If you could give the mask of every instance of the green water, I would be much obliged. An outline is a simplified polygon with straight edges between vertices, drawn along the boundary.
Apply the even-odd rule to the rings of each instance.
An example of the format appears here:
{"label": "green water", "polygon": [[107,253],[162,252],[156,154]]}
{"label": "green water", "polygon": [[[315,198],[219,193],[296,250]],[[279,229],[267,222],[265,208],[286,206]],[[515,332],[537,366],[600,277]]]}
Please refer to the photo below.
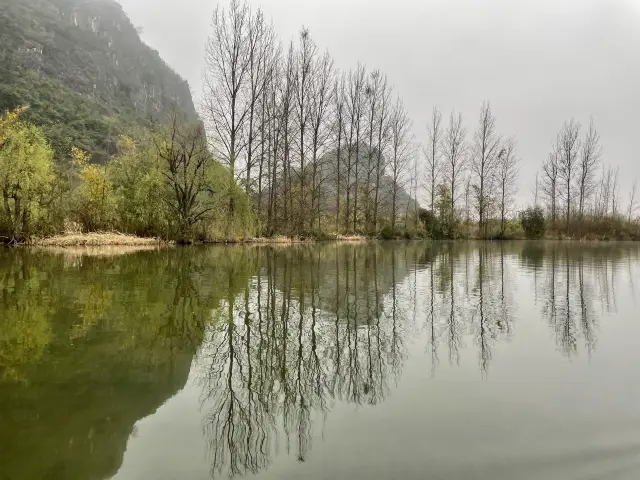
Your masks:
{"label": "green water", "polygon": [[396,243],[286,247],[216,247],[175,249],[115,256],[0,249],[0,479],[192,479],[226,478],[287,479],[640,479],[640,247],[630,244],[521,243],[505,244],[448,244]]}

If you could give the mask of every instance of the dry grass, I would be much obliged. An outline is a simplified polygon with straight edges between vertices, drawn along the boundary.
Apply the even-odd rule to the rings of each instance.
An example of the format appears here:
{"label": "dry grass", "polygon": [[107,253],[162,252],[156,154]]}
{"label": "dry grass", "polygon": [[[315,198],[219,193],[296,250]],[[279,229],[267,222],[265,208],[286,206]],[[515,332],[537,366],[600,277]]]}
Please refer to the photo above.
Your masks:
{"label": "dry grass", "polygon": [[362,242],[366,242],[370,240],[367,237],[359,235],[337,235],[335,239],[336,241],[343,242],[351,242],[355,243]]}
{"label": "dry grass", "polygon": [[99,232],[95,233],[71,233],[51,237],[32,239],[29,243],[29,245],[45,247],[59,247],[63,248],[74,247],[96,247],[115,246],[122,247],[126,246],[131,247],[147,247],[156,248],[167,243],[157,238],[145,238],[113,232]]}
{"label": "dry grass", "polygon": [[261,244],[291,244],[310,243],[314,241],[312,240],[295,237],[288,237],[280,235],[277,235],[272,237],[260,237],[247,239],[242,243]]}

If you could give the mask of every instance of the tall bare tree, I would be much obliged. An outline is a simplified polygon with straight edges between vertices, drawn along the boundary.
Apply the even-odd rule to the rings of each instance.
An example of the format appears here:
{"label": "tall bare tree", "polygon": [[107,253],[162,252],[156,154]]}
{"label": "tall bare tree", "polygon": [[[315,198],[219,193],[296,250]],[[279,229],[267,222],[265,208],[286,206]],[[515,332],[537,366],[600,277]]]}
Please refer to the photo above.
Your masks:
{"label": "tall bare tree", "polygon": [[554,144],[552,152],[550,153],[547,161],[543,165],[543,170],[542,191],[547,200],[551,217],[551,223],[554,229],[555,228],[557,215],[558,195],[558,173],[559,169],[558,164],[558,156],[556,144]]}
{"label": "tall bare tree", "polygon": [[263,105],[264,94],[269,72],[273,68],[274,54],[274,34],[272,26],[265,21],[262,11],[258,10],[249,20],[248,37],[248,114],[246,143],[247,147],[245,171],[245,187],[247,194],[251,195],[252,185],[252,170],[261,157],[256,158],[255,151],[261,147],[262,136],[259,136],[262,130],[261,124],[263,119],[259,111]]}
{"label": "tall bare tree", "polygon": [[611,212],[614,217],[618,215],[619,211],[620,198],[619,183],[619,167],[616,167],[614,171],[611,186]]}
{"label": "tall bare tree", "polygon": [[516,149],[516,143],[514,138],[510,137],[506,142],[499,156],[499,163],[497,168],[500,210],[500,234],[503,239],[505,235],[505,223],[506,217],[509,213],[513,198],[517,190],[518,160]]}
{"label": "tall bare tree", "polygon": [[327,176],[321,163],[323,151],[329,139],[331,132],[327,125],[330,106],[332,102],[334,74],[333,60],[328,53],[325,53],[318,62],[314,64],[312,72],[310,104],[311,111],[310,120],[312,141],[311,152],[311,167],[312,171],[311,180],[311,216],[310,227],[316,219],[320,229],[321,199],[322,188]]}
{"label": "tall bare tree", "polygon": [[496,169],[498,162],[498,156],[500,152],[501,138],[496,130],[496,122],[489,103],[485,102],[482,106],[478,126],[474,136],[474,143],[471,158],[471,171],[475,178],[474,188],[476,207],[478,212],[479,232],[486,237],[488,228],[488,211],[491,205]]}
{"label": "tall bare tree", "polygon": [[[442,150],[444,154],[444,163],[443,167],[445,180],[446,180],[451,198],[451,207],[450,211],[451,215],[455,215],[457,201],[460,196],[458,189],[464,172],[466,168],[467,157],[466,130],[462,124],[462,114],[456,115],[452,112],[449,119],[449,124],[442,141]],[[431,160],[428,160],[428,167],[432,166]]]}
{"label": "tall bare tree", "polygon": [[464,218],[467,230],[467,235],[469,234],[468,230],[471,222],[472,195],[472,187],[471,176],[468,174],[464,182],[464,212],[465,218]]}
{"label": "tall bare tree", "polygon": [[610,166],[603,169],[599,184],[599,191],[597,201],[597,215],[603,217],[609,215],[613,193],[612,193],[614,181],[614,171]]}
{"label": "tall bare tree", "polygon": [[565,122],[557,137],[558,153],[558,175],[564,189],[566,224],[568,229],[571,216],[571,208],[572,196],[571,189],[574,178],[577,174],[577,163],[580,150],[580,141],[579,137],[581,125],[572,119],[569,122]]}
{"label": "tall bare tree", "polygon": [[346,75],[343,73],[335,80],[333,100],[334,98],[333,113],[333,133],[336,144],[336,160],[335,179],[336,201],[335,224],[336,233],[340,233],[341,188],[341,163],[343,152],[343,137],[345,129],[346,101]]}
{"label": "tall bare tree", "polygon": [[427,188],[430,200],[430,208],[433,213],[435,210],[435,202],[436,192],[442,167],[441,161],[442,155],[442,140],[445,133],[442,124],[442,114],[435,106],[432,111],[430,122],[427,126],[427,142],[423,149],[426,162],[427,178]]}
{"label": "tall bare tree", "polygon": [[638,209],[638,205],[636,197],[637,183],[637,179],[634,179],[631,190],[629,194],[629,201],[628,205],[627,212],[628,221],[631,222],[635,213]]}
{"label": "tall bare tree", "polygon": [[601,154],[600,137],[595,127],[593,119],[591,119],[590,126],[583,142],[579,160],[577,182],[577,186],[579,193],[579,208],[578,212],[581,219],[583,218],[586,204],[592,197],[595,192],[597,183],[595,177]]}
{"label": "tall bare tree", "polygon": [[384,154],[389,138],[388,132],[389,130],[389,121],[392,108],[391,89],[384,74],[380,81],[379,88],[377,124],[376,155],[374,198],[373,225],[375,230],[379,228],[378,215],[381,197],[380,194],[381,181],[385,170],[385,161]]}
{"label": "tall bare tree", "polygon": [[392,182],[391,187],[391,229],[395,232],[398,208],[398,198],[407,180],[406,176],[410,165],[411,157],[414,152],[412,152],[411,124],[406,110],[401,100],[398,98],[391,114],[390,123],[391,150],[390,159],[390,174]]}
{"label": "tall bare tree", "polygon": [[[210,138],[213,149],[220,160],[230,167],[232,178],[236,178],[236,163],[246,144],[245,130],[251,106],[249,86],[251,51],[251,26],[253,13],[244,1],[232,0],[228,10],[219,6],[215,8],[211,25],[212,31],[205,48],[205,62],[203,104],[203,111],[211,133]],[[231,220],[234,214],[234,195],[229,195],[227,226],[227,233],[230,234]]]}
{"label": "tall bare tree", "polygon": [[212,33],[207,42],[205,51],[204,93],[203,98],[205,114],[212,132],[213,146],[220,159],[229,165],[233,174],[235,174],[235,163],[244,146],[242,135],[249,111],[247,91],[248,78],[250,73],[250,26],[252,12],[244,2],[232,0],[227,12],[219,5],[214,12],[212,22]]}
{"label": "tall bare tree", "polygon": [[296,61],[296,110],[298,126],[299,168],[298,177],[300,185],[299,213],[301,222],[297,225],[304,225],[308,208],[306,194],[306,180],[307,173],[305,167],[305,163],[307,144],[306,146],[305,135],[309,127],[308,124],[310,118],[311,110],[309,106],[311,91],[311,84],[313,80],[314,68],[317,55],[317,47],[311,37],[308,29],[303,28],[300,33],[300,43]]}
{"label": "tall bare tree", "polygon": [[363,113],[364,108],[363,101],[365,82],[365,69],[362,65],[358,65],[356,69],[350,72],[348,78],[347,98],[348,124],[348,137],[346,171],[346,225],[348,229],[351,218],[352,220],[352,230],[354,233],[357,229],[358,195],[359,184],[360,148]]}
{"label": "tall bare tree", "polygon": [[380,113],[379,111],[384,84],[386,80],[379,70],[373,70],[368,76],[368,80],[364,91],[366,107],[366,126],[367,148],[366,155],[367,159],[366,168],[366,178],[363,191],[364,195],[363,201],[363,205],[365,217],[365,227],[367,231],[371,231],[375,230],[375,225],[372,226],[374,205],[374,201],[373,197],[375,192],[375,178],[380,175],[380,171],[377,169],[376,152],[374,147],[375,143],[375,137],[377,130],[377,119]]}

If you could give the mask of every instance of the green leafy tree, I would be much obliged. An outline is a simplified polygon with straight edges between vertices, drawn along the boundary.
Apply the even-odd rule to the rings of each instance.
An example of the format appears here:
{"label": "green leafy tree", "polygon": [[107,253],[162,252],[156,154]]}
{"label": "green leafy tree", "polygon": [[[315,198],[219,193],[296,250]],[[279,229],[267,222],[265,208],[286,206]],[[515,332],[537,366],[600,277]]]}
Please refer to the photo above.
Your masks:
{"label": "green leafy tree", "polygon": [[520,213],[520,221],[527,238],[532,239],[538,239],[544,236],[546,229],[543,208],[537,207],[530,207]]}
{"label": "green leafy tree", "polygon": [[76,191],[75,210],[78,219],[85,231],[107,230],[112,227],[116,208],[113,183],[109,177],[107,165],[97,165],[89,163],[90,154],[72,146],[71,156],[73,164],[77,170],[80,178],[80,184]]}
{"label": "green leafy tree", "polygon": [[120,228],[125,231],[140,235],[153,235],[160,236],[166,233],[168,221],[168,213],[164,199],[165,190],[163,180],[163,171],[157,154],[145,137],[139,144],[132,137],[124,136],[119,139],[118,146],[118,153],[111,161],[110,166],[116,199],[116,212]]}
{"label": "green leafy tree", "polygon": [[25,240],[31,232],[31,224],[45,215],[48,197],[54,180],[53,163],[53,153],[40,129],[22,120],[21,116],[25,109],[19,108],[0,117],[0,187],[2,191],[3,206],[1,214],[3,237],[13,241]]}
{"label": "green leafy tree", "polygon": [[439,230],[442,238],[453,239],[459,237],[458,227],[459,223],[456,212],[452,207],[451,192],[447,185],[442,184],[437,187],[436,202],[436,209],[438,217]]}

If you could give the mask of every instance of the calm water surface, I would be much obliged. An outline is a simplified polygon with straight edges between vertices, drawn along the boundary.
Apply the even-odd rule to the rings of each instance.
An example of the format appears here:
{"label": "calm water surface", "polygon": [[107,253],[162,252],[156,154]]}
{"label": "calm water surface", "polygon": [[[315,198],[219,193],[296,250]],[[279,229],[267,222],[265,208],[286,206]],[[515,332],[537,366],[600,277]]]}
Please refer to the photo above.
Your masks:
{"label": "calm water surface", "polygon": [[467,244],[392,243],[375,245],[329,245],[290,247],[217,247],[115,255],[0,250],[0,479],[194,479],[225,478],[286,479],[640,479],[640,247],[630,244],[593,245],[549,243]]}

